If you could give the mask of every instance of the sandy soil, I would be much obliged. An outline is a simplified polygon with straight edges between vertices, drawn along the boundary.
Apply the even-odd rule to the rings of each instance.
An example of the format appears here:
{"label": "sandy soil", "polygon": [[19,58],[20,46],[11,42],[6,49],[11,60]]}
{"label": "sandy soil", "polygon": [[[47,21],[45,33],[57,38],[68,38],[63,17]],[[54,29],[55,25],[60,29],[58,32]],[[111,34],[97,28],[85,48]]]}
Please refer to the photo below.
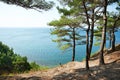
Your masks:
{"label": "sandy soil", "polygon": [[120,51],[115,51],[115,52],[107,54],[104,57],[106,65],[101,66],[97,66],[99,65],[99,59],[97,59],[94,57],[89,61],[90,69],[91,70],[87,71],[85,69],[85,61],[79,62],[70,62],[66,64],[58,66],[58,67],[50,69],[46,71],[40,71],[32,72],[21,74],[16,74],[16,76],[0,76],[0,80],[120,80]]}

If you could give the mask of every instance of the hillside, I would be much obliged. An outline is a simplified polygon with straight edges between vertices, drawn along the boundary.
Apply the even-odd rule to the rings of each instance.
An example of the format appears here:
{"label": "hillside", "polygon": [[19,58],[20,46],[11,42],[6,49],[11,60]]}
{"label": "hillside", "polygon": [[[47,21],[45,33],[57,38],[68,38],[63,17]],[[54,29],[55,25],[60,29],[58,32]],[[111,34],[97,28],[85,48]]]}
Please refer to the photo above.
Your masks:
{"label": "hillside", "polygon": [[90,61],[90,70],[88,71],[85,70],[85,61],[80,62],[74,61],[76,62],[70,62],[66,64],[58,66],[58,67],[50,69],[46,71],[40,71],[32,72],[21,74],[17,74],[14,76],[0,76],[0,80],[119,80],[120,78],[120,51],[118,48],[117,51],[104,55],[106,65],[102,66],[98,66],[98,60],[99,62],[98,58],[93,57]]}

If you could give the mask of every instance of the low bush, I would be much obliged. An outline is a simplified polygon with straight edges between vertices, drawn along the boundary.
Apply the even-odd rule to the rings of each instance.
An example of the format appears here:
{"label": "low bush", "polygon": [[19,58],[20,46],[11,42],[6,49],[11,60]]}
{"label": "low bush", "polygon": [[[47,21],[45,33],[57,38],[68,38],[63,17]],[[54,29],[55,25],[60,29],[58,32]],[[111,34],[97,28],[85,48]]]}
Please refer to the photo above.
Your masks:
{"label": "low bush", "polygon": [[46,67],[42,67],[37,64],[34,62],[30,63],[27,61],[27,57],[23,57],[17,54],[15,54],[12,48],[10,48],[6,45],[1,42],[0,43],[0,74],[7,73],[19,73],[28,71],[33,70],[37,70],[46,69]]}

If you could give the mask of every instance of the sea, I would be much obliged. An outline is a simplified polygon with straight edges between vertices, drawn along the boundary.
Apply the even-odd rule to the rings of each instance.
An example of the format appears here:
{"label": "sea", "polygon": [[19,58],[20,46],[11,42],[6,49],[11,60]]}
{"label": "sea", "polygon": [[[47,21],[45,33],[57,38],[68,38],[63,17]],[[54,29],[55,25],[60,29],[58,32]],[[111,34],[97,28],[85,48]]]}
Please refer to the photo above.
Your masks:
{"label": "sea", "polygon": [[[72,49],[67,50],[63,51],[59,49],[57,43],[51,41],[56,37],[50,34],[51,30],[51,28],[0,28],[0,41],[7,45],[11,48],[13,48],[15,53],[21,55],[21,56],[25,56],[27,57],[29,62],[35,62],[40,65],[52,67],[56,66],[60,64],[64,64],[71,61],[72,57]],[[80,45],[76,47],[76,55],[75,59],[76,61],[80,61],[84,59],[85,59],[86,51],[86,46],[84,45]],[[115,33],[116,35],[116,44],[119,44],[120,42],[120,30],[117,30],[119,31]],[[99,50],[99,46],[93,46],[92,53],[94,53],[98,51]],[[83,34],[86,32],[82,31],[81,30],[81,34]],[[110,41],[107,41],[107,47],[109,42]]]}

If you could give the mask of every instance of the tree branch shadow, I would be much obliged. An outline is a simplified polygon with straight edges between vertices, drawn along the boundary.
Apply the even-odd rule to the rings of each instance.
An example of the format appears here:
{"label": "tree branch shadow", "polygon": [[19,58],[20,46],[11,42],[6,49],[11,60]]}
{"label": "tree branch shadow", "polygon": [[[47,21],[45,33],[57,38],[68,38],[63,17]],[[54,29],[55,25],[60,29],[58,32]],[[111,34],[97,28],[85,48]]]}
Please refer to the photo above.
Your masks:
{"label": "tree branch shadow", "polygon": [[52,80],[75,80],[73,79],[78,80],[120,80],[120,63],[118,63],[115,61],[111,63],[109,63],[107,64],[102,66],[98,66],[90,67],[90,70],[86,71],[84,68],[80,69],[76,69],[71,73],[65,73],[65,72],[60,74],[53,77]]}
{"label": "tree branch shadow", "polygon": [[0,76],[0,80],[45,80],[43,78],[35,76],[30,77],[26,77],[14,76]]}

